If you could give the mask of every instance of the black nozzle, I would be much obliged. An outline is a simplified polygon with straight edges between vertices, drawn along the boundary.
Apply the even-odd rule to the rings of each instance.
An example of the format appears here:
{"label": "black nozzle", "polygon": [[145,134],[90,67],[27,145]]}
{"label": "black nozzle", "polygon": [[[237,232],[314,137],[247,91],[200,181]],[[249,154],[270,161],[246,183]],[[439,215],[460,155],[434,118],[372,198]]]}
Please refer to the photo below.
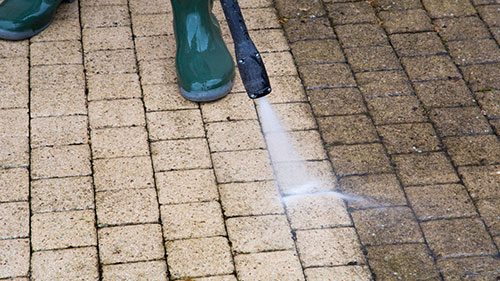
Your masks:
{"label": "black nozzle", "polygon": [[236,58],[239,71],[241,78],[248,95],[252,99],[260,98],[272,92],[268,76],[261,56],[250,37],[239,6],[237,0],[220,0],[234,42]]}

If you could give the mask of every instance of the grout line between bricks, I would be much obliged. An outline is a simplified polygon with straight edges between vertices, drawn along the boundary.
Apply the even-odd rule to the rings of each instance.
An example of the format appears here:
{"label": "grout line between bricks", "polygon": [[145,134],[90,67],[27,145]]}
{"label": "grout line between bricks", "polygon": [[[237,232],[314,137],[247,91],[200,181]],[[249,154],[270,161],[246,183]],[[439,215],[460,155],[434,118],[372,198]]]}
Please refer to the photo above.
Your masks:
{"label": "grout line between bricks", "polygon": [[130,21],[130,28],[132,36],[129,40],[132,40],[133,47],[134,57],[136,64],[136,70],[135,74],[137,74],[139,81],[139,87],[141,94],[140,100],[141,100],[143,107],[146,135],[147,133],[148,154],[153,174],[152,173],[153,181],[153,187],[155,191],[156,200],[158,205],[158,223],[160,224],[162,236],[162,242],[163,258],[166,270],[167,278],[171,279],[171,275],[168,263],[168,254],[166,248],[166,242],[163,225],[161,213],[161,206],[159,198],[159,193],[157,181],[156,176],[155,166],[153,162],[153,157],[150,134],[149,122],[147,116],[147,112],[146,105],[144,99],[144,93],[143,84],[137,52],[136,43],[136,37],[134,33],[134,26],[132,20],[134,16],[131,11],[130,0],[127,0],[127,4],[126,4]]}
{"label": "grout line between bricks", "polygon": [[80,29],[80,39],[81,47],[82,63],[84,75],[85,101],[86,112],[87,118],[87,135],[89,142],[88,142],[90,157],[90,170],[91,168],[90,180],[92,188],[94,209],[94,228],[96,235],[96,245],[97,259],[98,279],[102,281],[102,277],[103,271],[101,261],[101,253],[99,245],[99,238],[98,223],[97,212],[96,191],[94,175],[95,175],[93,159],[93,155],[91,137],[91,132],[92,130],[90,125],[89,110],[89,97],[88,99],[89,91],[87,77],[88,74],[85,67],[85,51],[83,41],[83,33],[82,16],[81,12],[82,8],[81,1],[75,1],[78,6],[78,21]]}

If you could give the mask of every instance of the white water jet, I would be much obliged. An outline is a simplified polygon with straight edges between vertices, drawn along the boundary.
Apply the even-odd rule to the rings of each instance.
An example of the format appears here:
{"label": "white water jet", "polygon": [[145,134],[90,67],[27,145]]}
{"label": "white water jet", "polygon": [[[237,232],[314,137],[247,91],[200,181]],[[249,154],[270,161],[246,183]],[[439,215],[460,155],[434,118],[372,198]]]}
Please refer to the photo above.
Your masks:
{"label": "white water jet", "polygon": [[[324,184],[321,181],[311,176],[308,171],[306,163],[299,155],[293,145],[292,142],[268,100],[265,97],[258,99],[258,103],[261,122],[268,149],[278,181],[282,190],[286,190],[286,195],[293,195],[304,194],[326,190],[320,187]],[[346,195],[338,192],[334,192],[338,197],[347,201],[361,201],[364,199],[354,196]]]}

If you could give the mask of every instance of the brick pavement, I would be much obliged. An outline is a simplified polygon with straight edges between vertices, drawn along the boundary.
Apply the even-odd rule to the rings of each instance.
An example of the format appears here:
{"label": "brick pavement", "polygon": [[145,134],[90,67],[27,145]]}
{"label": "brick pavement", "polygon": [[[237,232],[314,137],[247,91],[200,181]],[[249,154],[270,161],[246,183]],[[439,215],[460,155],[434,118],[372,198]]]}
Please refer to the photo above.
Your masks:
{"label": "brick pavement", "polygon": [[[251,34],[265,60],[275,93],[269,97],[310,171],[325,183],[312,193],[296,194],[287,188],[287,175],[274,174],[273,168],[288,164],[269,158],[260,124],[258,106],[247,97],[239,79],[230,95],[219,101],[202,105],[184,100],[177,91],[174,65],[175,45],[169,0],[82,0],[78,3],[62,4],[53,25],[30,40],[15,42],[0,41],[0,248],[0,280],[372,280],[495,280],[499,279],[500,213],[500,146],[499,137],[500,47],[498,0],[399,0],[342,1],[336,0],[240,0]],[[334,190],[369,198],[365,201],[342,202],[334,195]],[[231,40],[218,3],[214,7],[231,50]]]}

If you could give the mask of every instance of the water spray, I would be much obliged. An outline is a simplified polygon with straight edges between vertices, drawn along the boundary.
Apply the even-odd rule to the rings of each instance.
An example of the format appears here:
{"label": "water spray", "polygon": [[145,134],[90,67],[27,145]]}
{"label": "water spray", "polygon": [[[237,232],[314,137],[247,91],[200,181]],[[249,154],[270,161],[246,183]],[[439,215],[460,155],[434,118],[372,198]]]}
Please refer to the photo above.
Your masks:
{"label": "water spray", "polygon": [[245,88],[249,97],[252,99],[263,97],[272,92],[268,76],[261,56],[250,37],[242,14],[237,0],[220,0],[234,43],[236,59],[240,75]]}

